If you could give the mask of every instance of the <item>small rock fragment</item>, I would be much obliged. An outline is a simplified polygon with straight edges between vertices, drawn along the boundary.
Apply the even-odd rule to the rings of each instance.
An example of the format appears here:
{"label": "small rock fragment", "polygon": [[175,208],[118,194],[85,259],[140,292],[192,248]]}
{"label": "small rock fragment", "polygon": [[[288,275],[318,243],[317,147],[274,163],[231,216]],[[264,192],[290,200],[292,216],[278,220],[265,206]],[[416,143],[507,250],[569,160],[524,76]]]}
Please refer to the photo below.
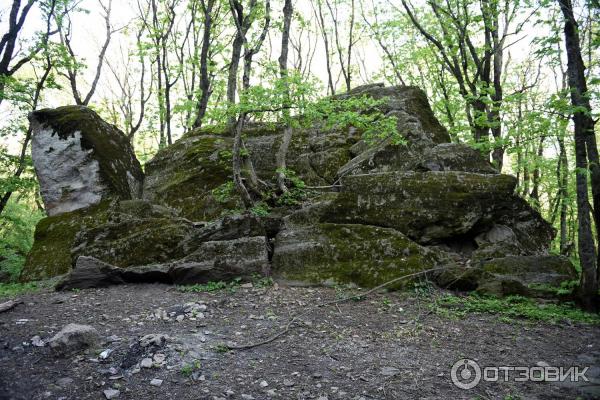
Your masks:
{"label": "small rock fragment", "polygon": [[147,347],[151,345],[159,346],[160,347],[164,345],[167,341],[170,338],[166,335],[162,334],[149,334],[142,337],[139,342],[142,347]]}
{"label": "small rock fragment", "polygon": [[151,368],[153,364],[153,362],[151,358],[145,358],[140,362],[140,366],[143,368]]}
{"label": "small rock fragment", "polygon": [[104,395],[107,400],[110,400],[119,397],[121,391],[113,389],[108,389],[103,391]]}
{"label": "small rock fragment", "polygon": [[111,349],[106,349],[99,354],[99,358],[102,359],[107,359],[109,357],[113,350]]}
{"label": "small rock fragment", "polygon": [[163,380],[155,378],[150,381],[150,385],[157,387],[160,387],[162,385],[163,381]]}
{"label": "small rock fragment", "polygon": [[383,367],[380,372],[381,375],[386,376],[392,376],[396,375],[400,373],[400,371],[398,368],[392,367]]}
{"label": "small rock fragment", "polygon": [[36,335],[32,338],[31,339],[31,343],[33,346],[40,347],[44,347],[45,345],[44,341],[40,338],[42,337]]}
{"label": "small rock fragment", "polygon": [[72,383],[73,383],[73,379],[68,377],[64,377],[57,380],[56,385],[62,388],[66,388],[67,387]]}

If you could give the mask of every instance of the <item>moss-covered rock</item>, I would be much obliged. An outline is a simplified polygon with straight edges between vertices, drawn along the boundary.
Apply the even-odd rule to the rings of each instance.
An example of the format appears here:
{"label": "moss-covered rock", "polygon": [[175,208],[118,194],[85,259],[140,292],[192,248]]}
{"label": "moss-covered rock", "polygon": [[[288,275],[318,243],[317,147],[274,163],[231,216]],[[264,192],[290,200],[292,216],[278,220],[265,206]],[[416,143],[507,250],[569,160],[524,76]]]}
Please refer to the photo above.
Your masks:
{"label": "moss-covered rock", "polygon": [[214,195],[212,191],[231,181],[231,155],[232,139],[223,135],[205,134],[201,131],[187,135],[172,145],[158,152],[156,156],[146,164],[146,177],[144,189],[144,198],[152,202],[169,206],[178,210],[182,216],[192,220],[201,221],[207,221],[215,219],[226,209],[234,209],[240,206],[237,196],[233,195],[219,198]]}
{"label": "moss-covered rock", "polygon": [[269,272],[268,247],[266,236],[251,236],[236,239],[204,242],[195,251],[183,258],[169,265],[169,274],[175,284],[183,284],[205,283],[211,281],[226,281],[238,278],[249,279],[255,276],[266,276]]}
{"label": "moss-covered rock", "polygon": [[511,256],[496,258],[482,263],[482,268],[484,272],[493,276],[498,277],[510,278],[521,282],[525,285],[546,285],[559,287],[562,282],[576,279],[577,275],[576,271],[569,259],[563,256],[547,255],[541,256]]}
{"label": "moss-covered rock", "polygon": [[[435,267],[443,258],[441,253],[423,247],[414,242],[401,233],[392,229],[366,225],[336,224],[321,223],[307,226],[294,226],[280,232],[276,237],[272,265],[274,275],[285,280],[318,283],[353,283],[365,287],[372,287],[404,275]],[[407,281],[402,281],[392,287],[396,288],[402,287]]]}
{"label": "moss-covered rock", "polygon": [[[382,103],[380,112],[398,117],[398,130],[410,141],[408,146],[393,145],[389,138],[372,147],[361,140],[361,133],[352,126],[325,128],[317,121],[314,126],[294,129],[286,159],[287,167],[295,172],[306,184],[311,186],[330,185],[347,173],[407,170],[415,165],[425,149],[450,140],[446,131],[435,119],[424,93],[416,88],[384,88],[374,86],[349,95],[364,96],[389,100]],[[215,197],[214,190],[232,180],[231,157],[232,139],[225,128],[206,127],[187,134],[171,146],[161,150],[146,166],[146,177],[143,196],[150,201],[179,209],[183,217],[198,221],[210,221],[226,211],[241,207],[238,197],[233,195],[228,198]],[[249,123],[244,130],[245,145],[258,176],[264,181],[273,182],[276,174],[276,156],[282,141],[284,126],[271,123]]]}
{"label": "moss-covered rock", "polygon": [[108,198],[132,199],[140,197],[144,176],[140,165],[127,138],[118,128],[105,122],[91,109],[81,106],[67,106],[54,109],[35,110],[29,116],[33,132],[32,139],[32,157],[40,185],[40,190],[47,212],[50,216],[95,205]]}
{"label": "moss-covered rock", "polygon": [[563,282],[569,282],[576,279],[577,274],[573,265],[566,257],[551,255],[531,255],[529,256],[506,256],[478,262],[474,261],[466,265],[457,265],[434,274],[434,280],[440,286],[451,289],[468,290],[475,290],[481,294],[492,295],[501,297],[511,295],[547,297],[547,294],[537,288],[544,287],[550,287],[559,288]]}
{"label": "moss-covered rock", "polygon": [[381,113],[392,115],[397,115],[399,122],[398,128],[401,133],[406,134],[407,138],[412,141],[426,141],[437,144],[450,142],[450,137],[447,131],[439,122],[431,109],[425,92],[419,88],[414,86],[394,86],[386,87],[382,83],[365,85],[353,89],[346,93],[334,96],[339,99],[347,98],[353,96],[367,96],[377,100],[381,99],[386,100],[380,108]]}
{"label": "moss-covered rock", "polygon": [[486,174],[497,174],[498,172],[491,164],[491,163],[482,156],[480,152],[466,145],[457,143],[442,143],[425,151],[419,159],[415,166],[415,170],[442,171],[459,171]]}
{"label": "moss-covered rock", "polygon": [[192,234],[195,228],[193,224],[187,220],[176,218],[114,218],[101,225],[80,231],[76,236],[72,249],[72,260],[80,256],[91,256],[115,266],[124,268],[155,263],[162,263],[183,257],[185,253],[182,245]]}
{"label": "moss-covered rock", "polygon": [[20,277],[21,281],[27,281],[44,279],[67,273],[72,265],[71,249],[77,234],[81,229],[104,224],[108,221],[109,202],[105,201],[101,204],[83,209],[44,218],[37,224],[32,248],[28,255]]}
{"label": "moss-covered rock", "polygon": [[[111,127],[85,108],[43,111],[31,118],[45,134],[60,133],[54,140],[63,145],[74,138],[82,164],[89,161],[85,152],[106,151],[107,157],[90,160],[99,170],[85,177],[101,176],[112,196],[93,191],[102,201],[96,206],[41,220],[23,279],[42,278],[67,272],[77,259],[82,267],[70,274],[72,284],[151,281],[190,283],[265,273],[270,265],[278,278],[316,283],[353,283],[370,288],[400,276],[442,265],[450,268],[431,275],[440,285],[461,289],[526,294],[530,284],[555,284],[572,277],[570,263],[545,255],[555,230],[515,192],[516,178],[497,173],[479,152],[464,145],[449,143],[449,135],[434,117],[423,91],[413,87],[384,87],[375,83],[335,97],[341,100],[357,95],[385,100],[376,106],[379,113],[397,118],[397,130],[408,143],[398,147],[390,137],[369,145],[358,129],[351,126],[324,127],[325,121],[294,130],[287,157],[287,166],[310,186],[337,185],[327,193],[310,189],[300,203],[278,206],[269,196],[270,215],[261,217],[238,213],[242,206],[232,184],[232,138],[224,127],[206,127],[186,133],[179,141],[161,150],[147,163],[143,200],[127,198],[124,179],[110,162],[112,148],[100,140]],[[275,189],[276,156],[282,141],[284,126],[271,123],[249,123],[244,133],[245,148],[260,179],[265,181],[270,196]],[[56,197],[58,203],[72,199],[85,202],[68,190]],[[71,145],[61,147],[62,151],[71,151]],[[108,197],[122,199],[109,204]],[[81,132],[102,132],[88,135]]]}
{"label": "moss-covered rock", "polygon": [[394,172],[386,173],[357,175],[345,177],[342,181],[342,191],[322,218],[327,222],[366,224],[394,228],[420,243],[433,243],[470,232],[485,216],[493,211],[496,203],[511,201],[516,182],[514,178],[506,175],[487,175],[459,172]]}

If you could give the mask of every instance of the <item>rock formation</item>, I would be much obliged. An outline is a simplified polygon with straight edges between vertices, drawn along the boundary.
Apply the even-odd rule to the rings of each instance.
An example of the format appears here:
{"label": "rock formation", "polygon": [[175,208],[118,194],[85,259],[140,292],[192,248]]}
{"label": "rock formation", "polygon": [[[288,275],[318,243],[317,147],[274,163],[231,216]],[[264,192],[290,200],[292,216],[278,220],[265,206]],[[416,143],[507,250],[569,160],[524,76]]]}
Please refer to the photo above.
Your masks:
{"label": "rock formation", "polygon": [[106,218],[104,211],[111,200],[140,198],[143,187],[143,171],[126,136],[114,126],[103,121],[94,111],[82,106],[68,106],[55,109],[45,109],[32,112],[29,117],[33,132],[32,139],[32,156],[36,173],[40,184],[40,191],[48,216],[36,226],[36,237],[22,276],[28,279],[37,279],[66,273],[70,268],[71,263],[70,250],[76,234],[80,229],[105,222]]}
{"label": "rock formation", "polygon": [[[379,112],[396,118],[398,131],[407,139],[407,145],[396,145],[388,138],[366,144],[357,128],[350,127],[327,129],[319,125],[295,130],[286,163],[309,187],[301,203],[273,203],[269,215],[241,213],[241,201],[231,190],[231,139],[225,130],[213,127],[191,131],[146,163],[142,199],[136,199],[120,177],[114,185],[114,176],[127,177],[134,161],[118,163],[121,169],[110,169],[98,160],[96,182],[105,182],[106,189],[85,192],[117,194],[95,197],[94,205],[46,218],[37,227],[35,245],[23,274],[24,280],[61,274],[75,267],[60,287],[87,287],[118,282],[161,281],[179,283],[193,283],[270,273],[280,279],[313,283],[334,282],[373,286],[403,274],[444,266],[448,268],[430,275],[442,286],[500,294],[536,294],[537,285],[555,285],[575,277],[572,265],[564,258],[546,254],[555,230],[515,192],[516,179],[499,173],[478,152],[462,144],[450,143],[450,136],[434,117],[424,93],[417,88],[368,85],[336,97],[342,100],[355,95],[383,99]],[[68,131],[73,140],[78,132],[95,132],[99,137],[113,131],[91,111],[77,107],[82,122],[71,118],[72,107],[34,113],[35,135],[45,139],[34,141],[34,160],[43,192],[55,194],[58,174],[47,180],[45,147],[56,148]],[[246,128],[246,147],[261,180],[275,182],[275,155],[282,139],[282,126],[253,123]],[[73,154],[63,159],[65,169],[85,158],[81,153],[104,154],[103,140],[86,138]],[[45,202],[54,209],[68,210],[55,195]],[[132,160],[128,146],[114,158]],[[77,203],[67,196],[64,204]],[[61,133],[53,136],[48,126]],[[53,121],[69,120],[68,125]]]}
{"label": "rock formation", "polygon": [[105,122],[93,111],[83,106],[68,106],[55,109],[46,109],[35,111],[30,114],[30,122],[33,130],[32,141],[32,156],[46,211],[51,216],[88,207],[99,203],[104,199],[111,196],[127,199],[140,197],[143,183],[143,172],[130,144],[124,135],[116,127]]}

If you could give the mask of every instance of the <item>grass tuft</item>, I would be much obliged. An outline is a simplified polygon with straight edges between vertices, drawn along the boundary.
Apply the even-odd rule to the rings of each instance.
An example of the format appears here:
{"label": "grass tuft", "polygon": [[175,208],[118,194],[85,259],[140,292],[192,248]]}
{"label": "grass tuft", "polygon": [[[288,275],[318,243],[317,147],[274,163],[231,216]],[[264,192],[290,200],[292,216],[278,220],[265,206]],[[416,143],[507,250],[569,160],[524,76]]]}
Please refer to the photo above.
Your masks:
{"label": "grass tuft", "polygon": [[466,296],[457,296],[448,294],[435,299],[431,305],[433,311],[440,315],[462,317],[470,313],[488,313],[496,315],[503,321],[520,318],[546,322],[554,324],[568,321],[590,324],[600,324],[600,315],[586,312],[579,309],[572,303],[554,304],[537,302],[531,299],[519,296],[510,296],[503,298],[481,296],[474,294]]}

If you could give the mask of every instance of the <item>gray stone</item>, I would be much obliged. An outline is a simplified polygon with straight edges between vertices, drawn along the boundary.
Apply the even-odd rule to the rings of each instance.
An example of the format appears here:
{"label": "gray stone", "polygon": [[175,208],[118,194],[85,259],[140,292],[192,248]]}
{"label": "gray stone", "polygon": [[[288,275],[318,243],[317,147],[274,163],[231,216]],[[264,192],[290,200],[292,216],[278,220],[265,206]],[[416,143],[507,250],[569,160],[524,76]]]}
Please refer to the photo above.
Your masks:
{"label": "gray stone", "polygon": [[169,339],[170,338],[166,335],[162,334],[148,334],[139,339],[139,343],[142,347],[155,346],[160,347],[164,346]]}
{"label": "gray stone", "polygon": [[124,283],[124,280],[121,278],[119,269],[109,264],[103,262],[93,257],[81,256],[77,258],[76,265],[66,277],[57,284],[56,290],[70,290],[75,288],[82,289],[98,287],[105,287],[114,284]]}
{"label": "gray stone", "polygon": [[31,339],[31,344],[34,346],[39,347],[43,347],[45,346],[45,342],[41,339],[41,337],[36,335],[32,338]]}
{"label": "gray stone", "polygon": [[384,376],[394,376],[399,374],[400,372],[400,370],[398,368],[386,366],[381,369],[380,374]]}
{"label": "gray stone", "polygon": [[163,380],[155,378],[150,381],[150,385],[157,387],[160,387],[162,385],[163,381]]}
{"label": "gray stone", "polygon": [[153,364],[153,360],[150,358],[145,358],[141,360],[140,365],[141,368],[152,368]]}
{"label": "gray stone", "polygon": [[426,150],[421,156],[415,168],[417,170],[442,171],[458,171],[487,174],[498,174],[498,172],[491,164],[488,160],[484,159],[479,151],[463,144],[453,143],[442,143]]}
{"label": "gray stone", "polygon": [[47,341],[54,354],[58,356],[66,356],[72,353],[84,350],[95,344],[99,341],[99,335],[95,328],[88,325],[68,324],[54,336]]}
{"label": "gray stone", "polygon": [[111,389],[106,389],[108,390],[104,390],[103,393],[106,399],[109,400],[117,398],[120,396],[120,392],[119,390]]}
{"label": "gray stone", "polygon": [[69,386],[73,383],[74,379],[68,377],[64,377],[57,380],[56,385],[62,388],[65,388]]}

